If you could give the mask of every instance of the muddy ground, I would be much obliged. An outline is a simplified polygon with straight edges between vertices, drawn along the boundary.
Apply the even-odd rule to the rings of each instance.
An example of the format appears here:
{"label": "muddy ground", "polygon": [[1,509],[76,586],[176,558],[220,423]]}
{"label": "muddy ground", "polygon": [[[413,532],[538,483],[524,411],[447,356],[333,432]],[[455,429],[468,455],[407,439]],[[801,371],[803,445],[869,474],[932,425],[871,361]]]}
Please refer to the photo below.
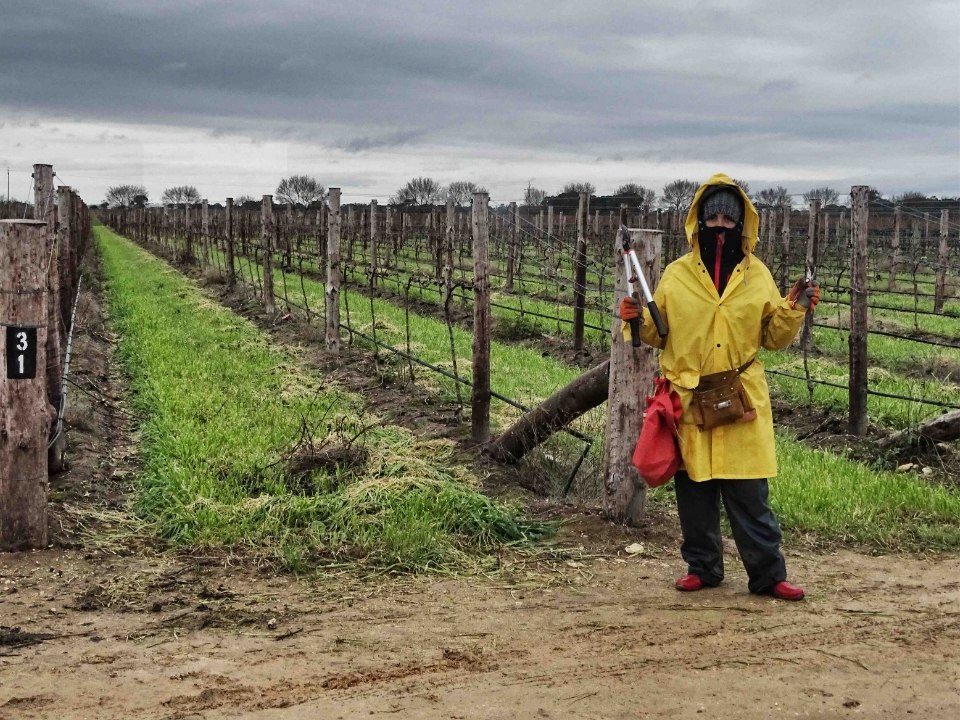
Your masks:
{"label": "muddy ground", "polygon": [[[809,598],[796,604],[750,595],[733,545],[727,547],[727,580],[721,587],[692,594],[676,593],[671,581],[682,572],[675,517],[657,512],[645,530],[611,526],[591,509],[530,496],[535,515],[565,521],[554,542],[533,555],[503,554],[499,569],[486,575],[401,577],[334,566],[311,578],[283,575],[232,556],[196,557],[166,552],[140,533],[129,507],[131,479],[136,475],[136,439],[121,379],[111,358],[112,342],[95,292],[81,305],[70,416],[71,467],[52,484],[51,525],[54,547],[40,552],[0,555],[0,718],[349,718],[378,716],[412,718],[950,718],[960,716],[960,555],[874,555],[854,549],[791,544],[785,547],[792,578],[806,586]],[[440,408],[429,426],[424,409],[395,417],[438,434],[457,432],[448,408]],[[390,407],[390,387],[366,393],[371,404]]]}

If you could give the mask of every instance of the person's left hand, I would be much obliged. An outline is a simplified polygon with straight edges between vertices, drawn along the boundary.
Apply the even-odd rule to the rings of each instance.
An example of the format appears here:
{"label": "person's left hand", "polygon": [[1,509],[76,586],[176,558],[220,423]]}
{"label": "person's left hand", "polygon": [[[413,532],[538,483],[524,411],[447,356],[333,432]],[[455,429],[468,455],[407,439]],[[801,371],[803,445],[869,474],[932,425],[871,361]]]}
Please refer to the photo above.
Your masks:
{"label": "person's left hand", "polygon": [[791,302],[792,307],[801,307],[809,312],[813,312],[820,299],[820,293],[819,284],[815,281],[808,283],[802,280],[798,280],[791,289],[788,298]]}

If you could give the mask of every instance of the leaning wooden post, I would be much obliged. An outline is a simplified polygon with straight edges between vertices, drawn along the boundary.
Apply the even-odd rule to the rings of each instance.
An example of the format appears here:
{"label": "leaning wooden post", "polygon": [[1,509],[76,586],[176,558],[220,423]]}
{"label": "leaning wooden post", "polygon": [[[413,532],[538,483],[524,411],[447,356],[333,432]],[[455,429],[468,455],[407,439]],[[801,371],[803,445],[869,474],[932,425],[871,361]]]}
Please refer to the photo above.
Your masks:
{"label": "leaning wooden post", "polygon": [[340,350],[340,316],[339,301],[341,290],[340,262],[341,218],[340,204],[341,194],[340,188],[329,188],[327,200],[329,206],[328,227],[327,260],[327,277],[325,285],[325,303],[326,337],[325,342],[327,351],[334,355],[338,355]]}
{"label": "leaning wooden post", "polygon": [[574,284],[574,348],[577,352],[583,349],[584,343],[586,276],[586,225],[589,212],[590,193],[580,192],[577,220],[577,241],[574,258],[575,273]]}
{"label": "leaning wooden post", "polygon": [[867,309],[867,251],[869,186],[852,186],[851,191],[852,202],[851,219],[852,249],[851,258],[851,299],[849,345],[849,413],[848,430],[850,434],[861,436],[866,432],[868,419],[867,410],[867,372],[868,368],[867,349],[868,314]]}
{"label": "leaning wooden post", "polygon": [[275,231],[272,204],[272,195],[263,195],[262,199],[261,222],[261,244],[263,256],[263,301],[265,313],[272,316],[276,311],[273,286],[273,248]]}
{"label": "leaning wooden post", "polygon": [[939,233],[939,243],[937,269],[935,286],[934,313],[942,314],[945,297],[946,279],[946,274],[949,257],[948,232],[948,223],[949,211],[943,208],[941,215]]}
{"label": "leaning wooden post", "polygon": [[225,225],[224,230],[225,234],[226,254],[225,262],[227,270],[227,288],[233,288],[236,280],[234,254],[233,223],[233,212],[234,202],[233,198],[227,198],[225,206]]}
{"label": "leaning wooden post", "polygon": [[474,267],[474,312],[471,414],[473,443],[484,444],[490,439],[490,403],[491,397],[490,374],[491,320],[488,250],[489,238],[488,211],[489,195],[482,191],[473,194],[472,224]]}
{"label": "leaning wooden post", "polygon": [[0,377],[0,528],[0,550],[14,550],[45,547],[47,542],[48,437],[54,410],[49,404],[45,368],[47,336],[56,336],[56,328],[50,325],[47,269],[50,229],[46,221],[2,220],[0,226],[0,320],[4,327],[0,339],[3,345],[4,370]]}
{"label": "leaning wooden post", "polygon": [[894,209],[894,233],[892,239],[890,265],[888,276],[888,290],[896,290],[896,276],[901,259],[900,257],[901,225],[901,207],[898,203]]}
{"label": "leaning wooden post", "polygon": [[[635,349],[630,341],[623,338],[620,318],[615,313],[612,323],[608,401],[608,413],[603,465],[604,490],[603,511],[608,518],[634,526],[642,521],[645,507],[646,487],[632,463],[633,450],[641,429],[645,395],[651,388],[658,365],[655,348],[644,345]],[[630,230],[631,241],[651,289],[659,283],[663,232],[658,230]],[[627,279],[631,270],[624,267],[621,251],[622,235],[617,232],[614,250],[621,258],[616,267],[615,294],[615,307],[619,309],[619,303],[627,293]]]}

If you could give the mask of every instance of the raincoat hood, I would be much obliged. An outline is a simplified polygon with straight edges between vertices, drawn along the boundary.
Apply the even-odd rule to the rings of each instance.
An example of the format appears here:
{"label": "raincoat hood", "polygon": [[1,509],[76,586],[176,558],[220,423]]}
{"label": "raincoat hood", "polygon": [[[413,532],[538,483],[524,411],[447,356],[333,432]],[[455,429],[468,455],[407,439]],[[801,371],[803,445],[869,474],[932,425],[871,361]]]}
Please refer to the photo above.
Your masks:
{"label": "raincoat hood", "polygon": [[685,230],[688,241],[695,251],[699,251],[698,240],[698,215],[700,202],[705,192],[709,189],[716,186],[728,186],[739,194],[743,200],[744,208],[743,229],[741,238],[742,248],[744,255],[751,255],[757,244],[759,229],[759,215],[755,207],[747,195],[730,177],[722,173],[717,173],[704,183],[696,192],[685,221]]}

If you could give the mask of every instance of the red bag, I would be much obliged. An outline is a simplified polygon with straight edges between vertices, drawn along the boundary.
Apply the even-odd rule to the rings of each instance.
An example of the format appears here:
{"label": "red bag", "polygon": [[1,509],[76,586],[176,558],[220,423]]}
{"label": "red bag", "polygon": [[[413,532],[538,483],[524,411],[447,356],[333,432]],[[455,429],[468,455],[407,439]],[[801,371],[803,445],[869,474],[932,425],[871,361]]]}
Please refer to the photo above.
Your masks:
{"label": "red bag", "polygon": [[679,395],[671,390],[669,381],[664,378],[656,378],[654,396],[646,398],[647,408],[645,412],[641,431],[631,460],[641,476],[649,487],[657,487],[667,482],[680,469],[681,457],[677,438],[679,421],[682,413],[682,407]]}

